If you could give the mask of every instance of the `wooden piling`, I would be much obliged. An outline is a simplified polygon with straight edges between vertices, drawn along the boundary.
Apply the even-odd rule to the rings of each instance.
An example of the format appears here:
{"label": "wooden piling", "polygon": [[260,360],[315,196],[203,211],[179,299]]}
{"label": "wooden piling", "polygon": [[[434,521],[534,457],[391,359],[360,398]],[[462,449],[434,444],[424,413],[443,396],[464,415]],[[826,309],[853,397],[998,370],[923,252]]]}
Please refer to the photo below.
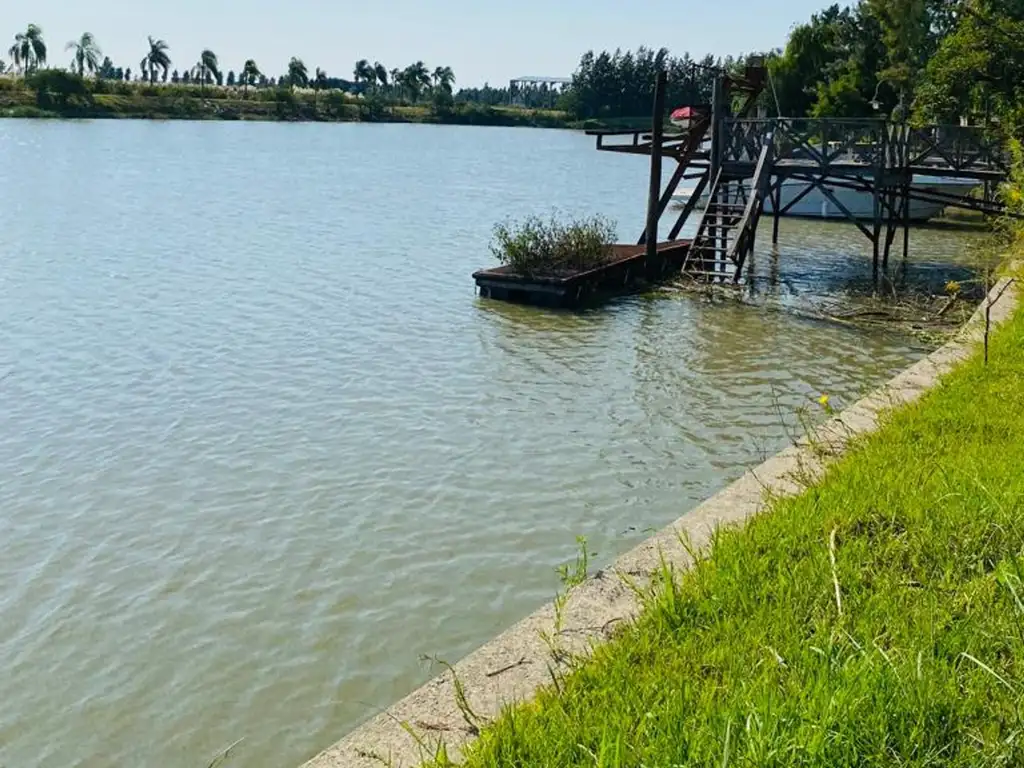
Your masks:
{"label": "wooden piling", "polygon": [[879,269],[880,255],[880,246],[882,219],[881,192],[877,175],[872,185],[873,203],[873,226],[871,234],[871,238],[873,246],[873,273],[876,278]]}
{"label": "wooden piling", "polygon": [[902,255],[903,262],[907,261],[909,250],[910,207],[910,194],[909,183],[905,183],[902,188],[903,200],[903,211],[902,224],[903,232]]}
{"label": "wooden piling", "polygon": [[657,253],[658,235],[658,223],[661,211],[660,205],[662,174],[662,150],[664,131],[664,121],[667,75],[664,70],[660,70],[656,77],[652,118],[652,139],[648,205],[645,237],[646,255],[649,263],[653,263]]}
{"label": "wooden piling", "polygon": [[773,246],[778,245],[779,233],[779,227],[781,203],[781,194],[782,178],[780,177],[775,186],[773,193],[773,221],[772,242]]}

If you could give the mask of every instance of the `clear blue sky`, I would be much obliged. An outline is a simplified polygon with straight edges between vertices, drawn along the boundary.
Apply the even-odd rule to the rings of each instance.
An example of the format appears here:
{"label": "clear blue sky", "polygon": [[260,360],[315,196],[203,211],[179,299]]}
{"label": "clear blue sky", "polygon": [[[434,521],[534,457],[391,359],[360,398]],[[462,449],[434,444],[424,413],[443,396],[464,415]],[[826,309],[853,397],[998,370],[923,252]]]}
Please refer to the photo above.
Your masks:
{"label": "clear blue sky", "polygon": [[41,25],[50,50],[50,64],[66,65],[65,43],[85,31],[93,32],[104,51],[118,65],[136,68],[146,49],[147,34],[166,39],[176,68],[193,66],[203,48],[215,50],[225,71],[238,68],[251,56],[268,76],[284,73],[289,57],[299,55],[310,68],[321,66],[331,75],[350,77],[355,59],[380,60],[389,68],[400,68],[420,58],[430,66],[451,65],[461,85],[497,84],[522,75],[570,76],[584,50],[665,46],[675,53],[725,55],[782,46],[792,25],[828,3],[824,0],[736,0],[724,1],[674,0],[411,0],[277,0],[165,0],[161,2],[125,0],[0,0],[0,54],[5,59],[14,34],[31,22]]}

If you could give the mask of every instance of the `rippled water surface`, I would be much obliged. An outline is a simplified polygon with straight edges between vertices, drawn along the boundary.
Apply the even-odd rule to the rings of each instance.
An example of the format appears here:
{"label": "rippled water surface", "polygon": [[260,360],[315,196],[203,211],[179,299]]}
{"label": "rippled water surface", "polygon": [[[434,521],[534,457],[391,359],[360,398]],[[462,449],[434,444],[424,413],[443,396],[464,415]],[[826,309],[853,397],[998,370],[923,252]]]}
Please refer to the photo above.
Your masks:
{"label": "rippled water surface", "polygon": [[[642,226],[647,174],[643,160],[596,153],[584,135],[534,130],[400,126],[2,121],[0,130],[0,603],[0,765],[14,767],[141,765],[200,767],[238,738],[237,765],[293,767],[429,676],[420,654],[456,659],[549,598],[557,585],[553,567],[573,557],[575,535],[585,535],[604,562],[679,515],[786,441],[779,419],[824,390],[847,402],[923,353],[919,345],[898,335],[872,336],[753,307],[676,295],[630,298],[584,314],[556,314],[476,299],[469,273],[492,262],[487,246],[491,224],[504,216],[551,210],[610,214],[630,241]],[[808,296],[861,290],[870,272],[866,242],[851,226],[785,221],[777,259],[758,253],[758,271],[783,308]],[[965,235],[932,230],[913,233],[911,275],[934,280],[962,251]]]}

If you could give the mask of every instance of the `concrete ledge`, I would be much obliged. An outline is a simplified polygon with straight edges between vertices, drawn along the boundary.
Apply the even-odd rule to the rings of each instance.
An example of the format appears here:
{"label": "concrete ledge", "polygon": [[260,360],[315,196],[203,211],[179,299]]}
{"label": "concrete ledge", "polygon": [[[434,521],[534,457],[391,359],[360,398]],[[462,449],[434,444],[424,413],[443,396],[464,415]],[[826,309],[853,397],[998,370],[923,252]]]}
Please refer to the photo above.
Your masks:
{"label": "concrete ledge", "polygon": [[[938,383],[941,376],[971,355],[984,334],[986,306],[990,309],[992,326],[1005,321],[1015,308],[1019,293],[1013,277],[1000,280],[972,317],[950,342],[932,353],[818,428],[811,437],[778,453],[617,560],[571,591],[557,617],[554,603],[546,605],[454,665],[471,710],[485,720],[497,716],[504,705],[530,699],[540,687],[551,683],[551,670],[565,671],[573,654],[588,654],[596,643],[608,639],[617,626],[634,618],[641,607],[638,591],[649,585],[664,561],[679,572],[693,563],[684,541],[689,541],[690,552],[705,549],[718,527],[741,524],[764,509],[771,498],[797,494],[822,473],[829,458],[840,455],[854,439],[875,430],[884,411],[915,400]],[[304,768],[409,768],[420,764],[439,741],[444,741],[451,757],[476,735],[476,723],[469,723],[458,708],[452,673],[445,671],[305,764]]]}

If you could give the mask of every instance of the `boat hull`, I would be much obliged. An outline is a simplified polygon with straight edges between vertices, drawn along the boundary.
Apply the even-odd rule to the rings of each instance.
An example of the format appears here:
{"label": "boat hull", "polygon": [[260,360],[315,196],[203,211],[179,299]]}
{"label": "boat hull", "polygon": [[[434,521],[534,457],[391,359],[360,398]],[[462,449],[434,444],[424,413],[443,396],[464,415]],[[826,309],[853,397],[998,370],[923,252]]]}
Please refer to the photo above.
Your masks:
{"label": "boat hull", "polygon": [[[798,180],[783,180],[781,190],[781,208],[785,211],[784,216],[826,219],[847,219],[846,213],[819,188],[814,188],[786,210],[806,187],[806,183]],[[868,191],[826,185],[833,196],[858,220],[872,220],[874,216],[874,196]],[[958,197],[964,196],[977,186],[976,182],[938,177],[915,177],[913,185],[916,190],[935,192]],[[909,219],[913,221],[924,221],[941,215],[945,207],[942,202],[926,201],[918,199],[910,199]],[[774,213],[773,202],[770,197],[765,200],[764,213]],[[674,196],[683,203],[691,196],[689,191]],[[708,195],[703,195],[697,207],[702,209],[706,204]]]}

